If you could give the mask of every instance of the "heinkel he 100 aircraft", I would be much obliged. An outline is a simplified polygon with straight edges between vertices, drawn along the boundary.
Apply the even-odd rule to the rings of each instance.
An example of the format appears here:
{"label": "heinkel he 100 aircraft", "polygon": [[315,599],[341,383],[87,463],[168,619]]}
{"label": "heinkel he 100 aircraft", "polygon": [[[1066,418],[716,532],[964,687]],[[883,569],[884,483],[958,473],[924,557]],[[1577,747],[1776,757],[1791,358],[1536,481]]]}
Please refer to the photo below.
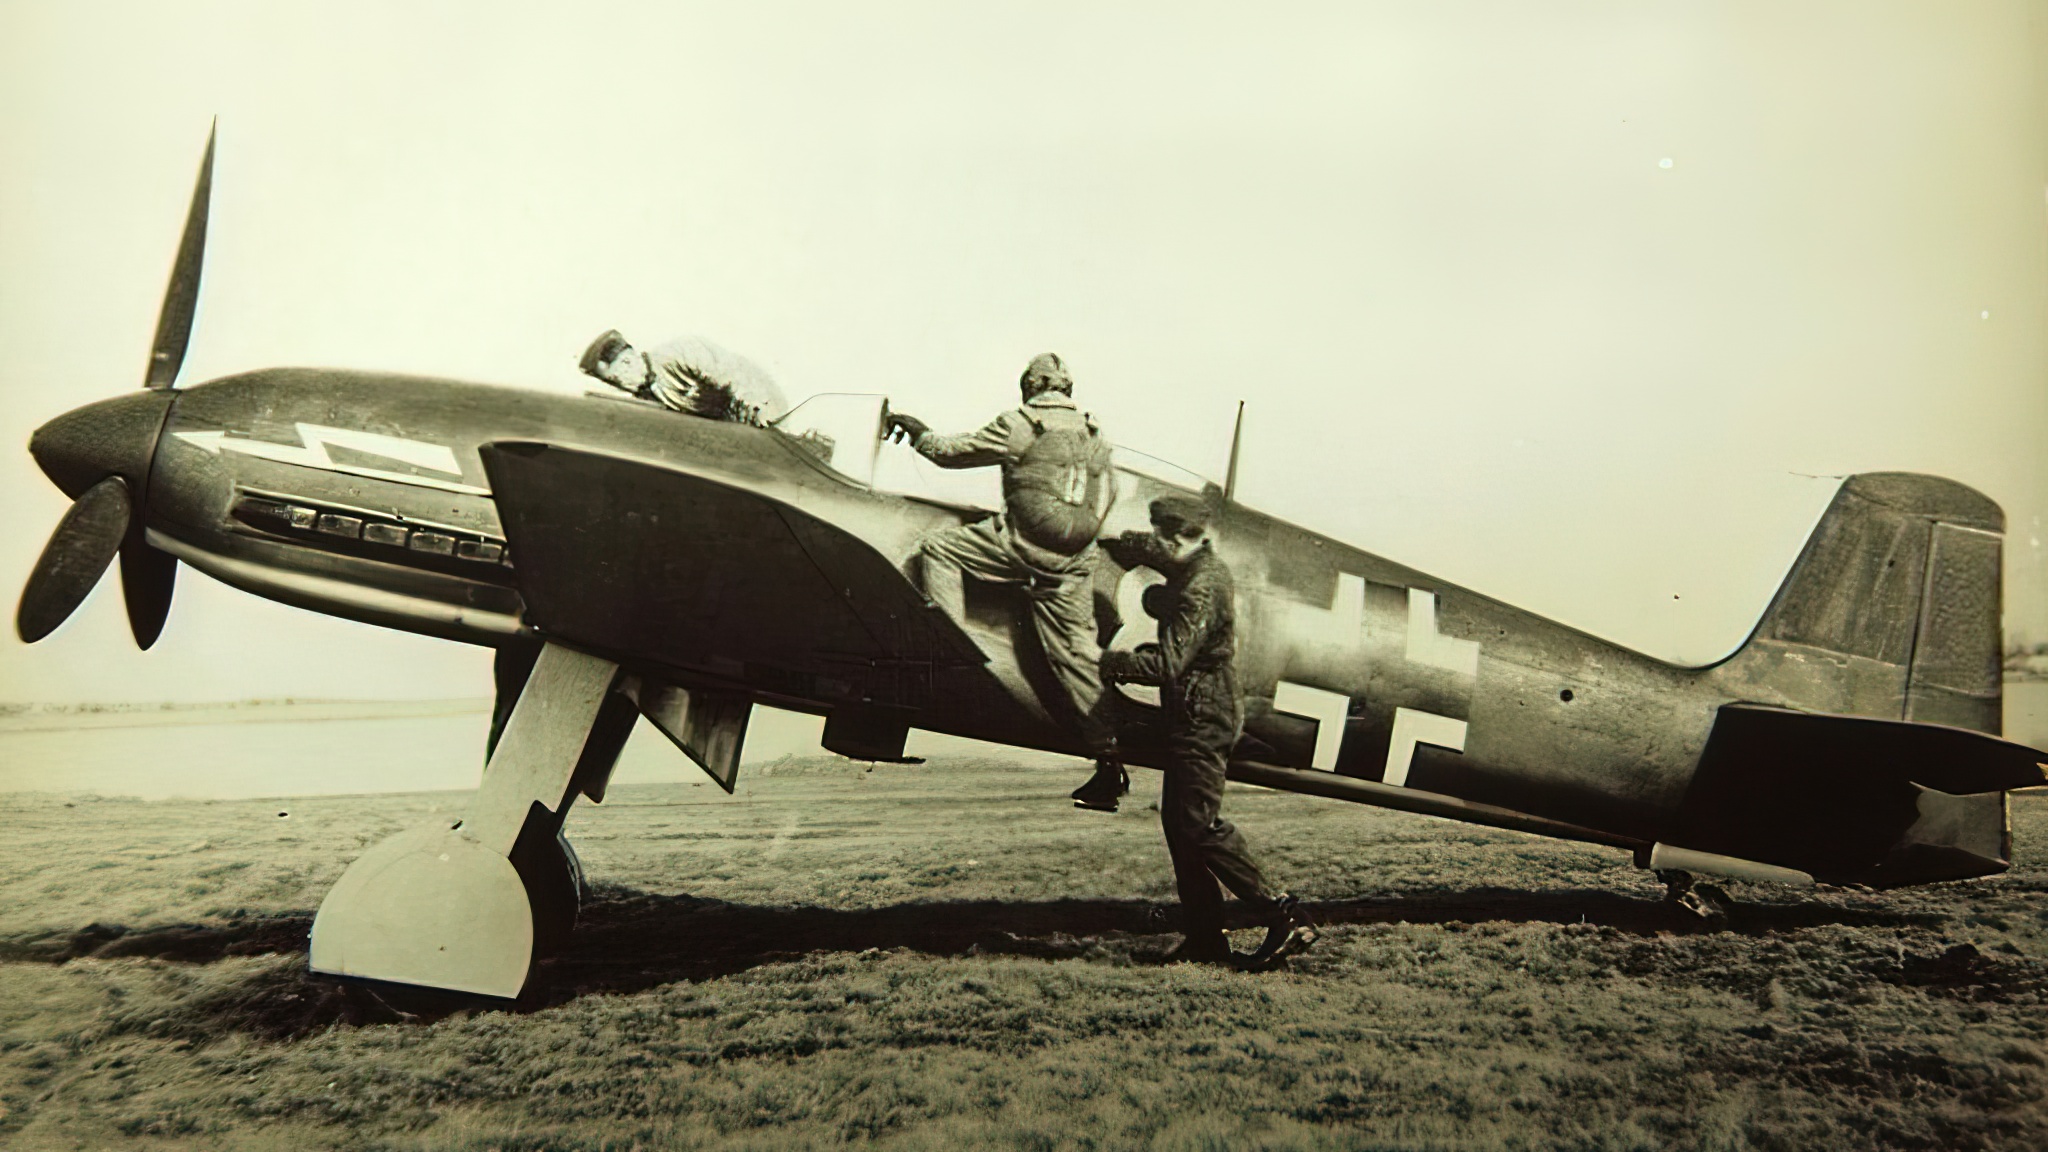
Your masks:
{"label": "heinkel he 100 aircraft", "polygon": [[[117,553],[134,637],[146,649],[164,626],[178,561],[256,595],[353,620],[481,645],[546,642],[464,816],[394,835],[357,858],[322,903],[312,931],[310,967],[334,976],[510,999],[574,922],[581,872],[559,829],[578,795],[600,800],[625,737],[643,714],[729,791],[753,704],[824,715],[824,746],[853,758],[900,760],[911,727],[1079,755],[1079,739],[1044,702],[1058,698],[1015,589],[972,585],[963,621],[931,605],[906,573],[922,534],[989,514],[917,488],[907,448],[884,445],[881,396],[818,395],[769,428],[699,419],[648,404],[363,371],[269,368],[174,390],[197,300],[212,159],[209,143],[142,390],[76,409],[39,428],[29,447],[48,477],[74,500],[25,587],[16,624],[25,641],[45,637],[80,603]],[[1227,490],[1135,453],[1118,454],[1118,496],[1103,533],[1143,527],[1149,501],[1173,493],[1209,501],[1214,545],[1238,577],[1238,662],[1247,718],[1230,776],[1265,786],[1624,848],[1680,886],[1690,874],[1894,886],[1989,875],[2011,861],[2007,790],[2047,783],[2040,752],[2001,740],[2001,509],[1976,491],[1928,475],[1864,474],[1845,481],[1747,644],[1717,665],[1688,669],[1654,660],[1239,505]],[[1121,647],[1153,638],[1141,595],[1157,575],[1103,558],[1097,587],[1104,634]],[[1132,764],[1162,764],[1156,706],[1131,694],[1123,745]],[[876,480],[894,453],[901,486]]]}

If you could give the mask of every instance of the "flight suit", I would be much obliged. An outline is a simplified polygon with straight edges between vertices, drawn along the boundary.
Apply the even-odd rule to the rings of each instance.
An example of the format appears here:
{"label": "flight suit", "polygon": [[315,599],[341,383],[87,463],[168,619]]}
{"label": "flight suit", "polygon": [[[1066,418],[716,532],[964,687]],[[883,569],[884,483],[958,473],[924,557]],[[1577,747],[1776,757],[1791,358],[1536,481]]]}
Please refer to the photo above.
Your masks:
{"label": "flight suit", "polygon": [[[1008,511],[995,517],[930,533],[920,542],[925,593],[955,620],[965,619],[963,575],[1022,588],[1029,603],[1034,632],[1072,711],[1088,754],[1105,758],[1115,753],[1114,729],[1103,713],[1099,643],[1094,604],[1095,547],[1091,544],[1075,555],[1061,555],[1021,537],[1009,521]],[[915,439],[915,450],[942,468],[965,468],[1014,463],[1032,440],[1031,416],[1043,421],[1084,419],[1070,397],[1050,390],[1029,398],[1022,409],[1006,411],[978,431],[953,436],[927,432]]]}
{"label": "flight suit", "polygon": [[767,372],[749,360],[700,337],[683,336],[644,351],[651,377],[641,392],[675,410],[712,419],[766,426],[779,419],[790,409],[785,396]]}
{"label": "flight suit", "polygon": [[1228,756],[1238,737],[1243,717],[1234,670],[1234,585],[1230,570],[1207,542],[1176,572],[1159,555],[1156,537],[1133,531],[1104,544],[1111,557],[1127,568],[1143,564],[1168,576],[1162,591],[1158,646],[1106,653],[1102,663],[1105,679],[1160,686],[1166,715],[1168,758],[1160,811],[1190,941],[1222,941],[1222,898],[1218,882],[1261,913],[1275,908],[1275,900],[1241,833],[1219,814]]}

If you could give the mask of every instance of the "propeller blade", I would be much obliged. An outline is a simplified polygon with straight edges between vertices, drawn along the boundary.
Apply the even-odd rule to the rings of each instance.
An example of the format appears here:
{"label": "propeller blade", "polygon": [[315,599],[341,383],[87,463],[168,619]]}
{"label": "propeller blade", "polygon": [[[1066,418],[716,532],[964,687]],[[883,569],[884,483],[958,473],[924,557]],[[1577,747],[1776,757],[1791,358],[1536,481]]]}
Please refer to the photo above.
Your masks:
{"label": "propeller blade", "polygon": [[194,319],[203,263],[209,209],[215,128],[210,128],[208,141],[186,221],[186,225],[160,313],[144,387],[158,390],[171,388],[182,364]]}
{"label": "propeller blade", "polygon": [[161,634],[172,602],[177,564],[176,558],[138,539],[128,540],[120,550],[120,570],[125,603],[133,636],[140,649],[148,650]]}
{"label": "propeller blade", "polygon": [[34,643],[61,625],[91,591],[127,536],[132,507],[125,480],[113,475],[88,488],[66,512],[41,555],[23,591],[17,615],[17,633],[24,642]]}

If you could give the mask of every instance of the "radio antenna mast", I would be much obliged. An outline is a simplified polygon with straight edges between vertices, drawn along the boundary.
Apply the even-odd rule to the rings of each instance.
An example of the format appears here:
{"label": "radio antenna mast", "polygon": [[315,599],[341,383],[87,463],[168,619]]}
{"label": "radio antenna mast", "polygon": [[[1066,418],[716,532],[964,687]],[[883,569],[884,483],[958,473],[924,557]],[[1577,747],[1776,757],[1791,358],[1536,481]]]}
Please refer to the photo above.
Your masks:
{"label": "radio antenna mast", "polygon": [[1224,499],[1234,500],[1239,465],[1242,429],[1245,401],[1239,400],[1229,455],[1224,487]]}

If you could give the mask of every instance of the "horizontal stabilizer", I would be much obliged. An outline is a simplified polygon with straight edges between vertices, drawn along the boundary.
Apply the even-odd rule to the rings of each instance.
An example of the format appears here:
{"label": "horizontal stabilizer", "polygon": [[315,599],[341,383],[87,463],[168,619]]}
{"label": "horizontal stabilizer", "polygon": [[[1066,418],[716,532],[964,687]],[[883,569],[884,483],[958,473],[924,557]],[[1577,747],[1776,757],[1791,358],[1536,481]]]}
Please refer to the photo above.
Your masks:
{"label": "horizontal stabilizer", "polygon": [[2004,790],[2048,784],[2044,753],[1973,730],[1932,724],[1804,712],[1733,702],[1720,708],[1692,784],[1661,841],[1690,849],[1795,869],[1826,882],[1892,886],[1995,873],[2010,865]]}
{"label": "horizontal stabilizer", "polygon": [[2048,753],[1968,729],[1931,724],[1801,712],[1750,704],[1731,704],[1721,708],[1710,745],[1712,754],[1736,756],[1773,775],[1823,775],[1845,787],[1878,777],[1907,781],[1953,795],[1993,792],[2048,784]]}

